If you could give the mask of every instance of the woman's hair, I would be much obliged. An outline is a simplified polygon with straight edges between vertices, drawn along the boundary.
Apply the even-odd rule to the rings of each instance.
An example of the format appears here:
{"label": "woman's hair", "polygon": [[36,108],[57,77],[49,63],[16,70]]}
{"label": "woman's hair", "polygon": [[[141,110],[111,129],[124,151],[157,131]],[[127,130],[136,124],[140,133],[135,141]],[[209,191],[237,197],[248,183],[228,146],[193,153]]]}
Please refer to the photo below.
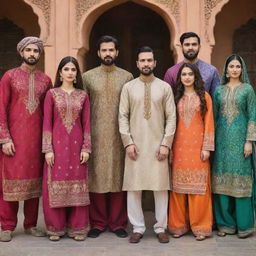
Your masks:
{"label": "woman's hair", "polygon": [[179,102],[182,97],[183,97],[185,89],[183,83],[181,82],[181,78],[182,70],[186,67],[190,68],[191,69],[193,73],[195,78],[194,85],[194,89],[200,100],[200,104],[201,114],[203,118],[207,110],[207,107],[205,97],[205,92],[204,83],[201,76],[200,72],[196,65],[189,63],[184,63],[180,68],[177,75],[177,80],[175,94],[175,102],[177,106]]}
{"label": "woman's hair", "polygon": [[83,89],[83,84],[80,70],[79,65],[77,61],[74,57],[68,56],[62,59],[59,64],[58,67],[56,74],[55,82],[54,84],[54,88],[60,87],[62,84],[61,78],[60,77],[60,73],[62,69],[66,64],[70,62],[74,64],[77,70],[76,80],[77,81],[73,83],[74,87],[78,89]]}
{"label": "woman's hair", "polygon": [[243,66],[243,62],[240,56],[236,54],[233,54],[227,58],[224,66],[224,72],[222,78],[222,84],[227,84],[229,82],[230,78],[226,76],[227,74],[227,70],[228,66],[231,61],[235,60],[239,61],[239,62],[241,66],[242,71],[240,76],[239,78],[241,82],[246,82],[241,80],[243,80],[242,78]]}

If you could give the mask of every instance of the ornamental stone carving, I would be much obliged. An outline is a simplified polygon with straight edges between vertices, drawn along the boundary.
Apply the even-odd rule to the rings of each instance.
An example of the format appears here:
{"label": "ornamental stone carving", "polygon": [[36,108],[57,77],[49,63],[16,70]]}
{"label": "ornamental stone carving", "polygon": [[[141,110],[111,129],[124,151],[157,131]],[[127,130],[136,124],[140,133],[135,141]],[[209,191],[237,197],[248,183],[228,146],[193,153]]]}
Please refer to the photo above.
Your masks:
{"label": "ornamental stone carving", "polygon": [[27,2],[29,2],[35,5],[40,9],[41,9],[44,16],[45,21],[47,25],[47,32],[49,36],[50,28],[51,11],[51,0],[27,0]]}
{"label": "ornamental stone carving", "polygon": [[[104,0],[76,0],[76,19],[77,27],[81,20],[82,16],[89,11],[89,9],[95,5],[99,5],[101,3],[106,3],[106,1]],[[150,3],[150,2],[155,5],[160,4],[166,7],[167,11],[175,17],[177,23],[179,23],[180,17],[180,1],[178,0],[151,0],[147,1],[141,1],[141,3],[146,2]],[[113,1],[115,0],[111,0]]]}
{"label": "ornamental stone carving", "polygon": [[211,17],[213,9],[224,0],[204,0],[204,9],[205,25],[205,35],[206,39],[209,43],[210,39],[209,38],[209,32],[208,34],[209,28],[209,21]]}

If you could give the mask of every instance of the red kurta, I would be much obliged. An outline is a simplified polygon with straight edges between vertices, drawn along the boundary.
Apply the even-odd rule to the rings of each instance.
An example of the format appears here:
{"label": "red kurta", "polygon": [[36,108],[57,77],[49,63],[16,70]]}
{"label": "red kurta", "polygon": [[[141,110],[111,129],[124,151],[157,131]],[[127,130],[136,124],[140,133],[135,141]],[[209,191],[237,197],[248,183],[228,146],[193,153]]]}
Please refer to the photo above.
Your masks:
{"label": "red kurta", "polygon": [[91,152],[90,131],[90,113],[89,98],[85,91],[76,89],[69,94],[60,88],[54,88],[49,91],[46,96],[44,107],[45,112],[43,130],[43,153],[54,151],[54,164],[51,169],[45,163],[44,177],[48,177],[47,186],[48,184],[48,195],[43,194],[44,198],[49,196],[49,201],[50,207],[60,207],[81,206],[85,206],[89,204],[88,187],[88,177],[87,164],[80,164],[80,151]]}
{"label": "red kurta", "polygon": [[36,70],[32,72],[25,71],[23,68],[19,67],[8,71],[2,76],[0,91],[0,144],[2,144],[13,141],[16,151],[14,156],[8,156],[3,154],[3,162],[1,167],[3,187],[3,199],[6,201],[20,201],[41,196],[42,169],[43,165],[41,149],[42,134],[43,102],[46,92],[52,86],[50,78],[40,71]]}

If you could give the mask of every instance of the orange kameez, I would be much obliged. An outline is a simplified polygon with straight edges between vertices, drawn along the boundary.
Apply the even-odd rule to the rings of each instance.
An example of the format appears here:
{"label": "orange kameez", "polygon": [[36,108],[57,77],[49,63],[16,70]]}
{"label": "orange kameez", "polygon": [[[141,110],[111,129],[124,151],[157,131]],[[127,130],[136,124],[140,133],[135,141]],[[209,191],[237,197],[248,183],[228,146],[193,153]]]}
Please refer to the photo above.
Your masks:
{"label": "orange kameez", "polygon": [[171,171],[171,187],[168,224],[169,229],[172,234],[183,235],[191,228],[194,235],[199,235],[210,236],[212,232],[212,206],[210,180],[210,165],[209,160],[203,162],[201,159],[201,150],[214,151],[214,126],[212,105],[212,101],[209,94],[205,91],[205,96],[207,107],[207,111],[203,119],[200,108],[200,99],[196,93],[189,96],[185,95],[181,98],[177,106],[178,120],[176,132],[173,147],[173,159]]}

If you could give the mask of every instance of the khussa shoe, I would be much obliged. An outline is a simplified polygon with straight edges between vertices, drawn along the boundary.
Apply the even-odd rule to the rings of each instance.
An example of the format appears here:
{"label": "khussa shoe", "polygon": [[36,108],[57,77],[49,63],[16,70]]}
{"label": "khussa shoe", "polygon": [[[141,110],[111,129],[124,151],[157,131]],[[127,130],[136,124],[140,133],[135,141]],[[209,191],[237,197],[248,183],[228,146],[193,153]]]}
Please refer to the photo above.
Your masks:
{"label": "khussa shoe", "polygon": [[125,238],[129,235],[128,234],[125,229],[121,228],[118,229],[113,231],[116,235],[116,236],[121,238]]}
{"label": "khussa shoe", "polygon": [[24,230],[25,234],[27,234],[37,237],[42,237],[46,236],[45,232],[44,232],[41,230],[35,227],[31,227],[33,228],[26,229],[25,232]]}
{"label": "khussa shoe", "polygon": [[3,242],[8,242],[12,240],[12,232],[11,230],[7,230],[5,231],[1,231],[0,237],[0,241]]}
{"label": "khussa shoe", "polygon": [[169,243],[169,237],[165,232],[161,232],[156,234],[159,242],[162,243]]}
{"label": "khussa shoe", "polygon": [[144,236],[140,233],[136,232],[134,233],[130,236],[129,241],[131,243],[139,243],[141,238]]}
{"label": "khussa shoe", "polygon": [[97,238],[100,234],[104,232],[104,230],[96,229],[98,228],[94,228],[89,231],[87,236],[93,238]]}

